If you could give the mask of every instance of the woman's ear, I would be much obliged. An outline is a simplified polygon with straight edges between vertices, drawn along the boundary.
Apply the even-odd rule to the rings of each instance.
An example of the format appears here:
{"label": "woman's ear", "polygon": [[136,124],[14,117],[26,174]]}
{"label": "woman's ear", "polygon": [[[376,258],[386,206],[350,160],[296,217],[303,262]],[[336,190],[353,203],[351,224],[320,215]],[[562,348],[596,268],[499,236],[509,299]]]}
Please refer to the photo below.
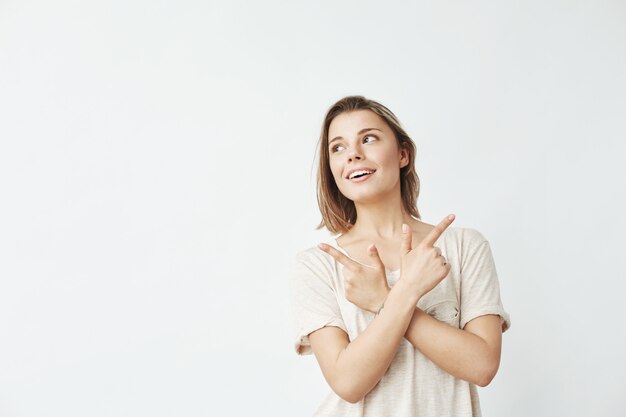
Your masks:
{"label": "woman's ear", "polygon": [[400,152],[401,156],[400,161],[400,168],[402,168],[408,165],[409,163],[409,157],[408,150],[405,149],[407,148],[403,148]]}

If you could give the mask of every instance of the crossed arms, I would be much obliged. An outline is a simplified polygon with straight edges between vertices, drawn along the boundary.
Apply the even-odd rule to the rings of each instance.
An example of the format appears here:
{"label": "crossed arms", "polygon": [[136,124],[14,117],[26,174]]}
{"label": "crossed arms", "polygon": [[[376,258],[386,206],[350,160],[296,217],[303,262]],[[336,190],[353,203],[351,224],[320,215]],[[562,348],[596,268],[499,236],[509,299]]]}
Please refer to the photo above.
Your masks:
{"label": "crossed arms", "polygon": [[468,322],[463,329],[455,328],[432,317],[419,308],[415,307],[419,299],[405,291],[400,281],[391,288],[385,303],[385,307],[359,336],[350,342],[347,334],[337,327],[329,326],[316,330],[309,335],[312,350],[316,357],[326,380],[334,391],[347,402],[356,403],[374,388],[389,368],[403,337],[428,358],[446,372],[456,377],[483,387],[489,384],[498,370],[500,361],[502,332],[499,315],[482,315]]}

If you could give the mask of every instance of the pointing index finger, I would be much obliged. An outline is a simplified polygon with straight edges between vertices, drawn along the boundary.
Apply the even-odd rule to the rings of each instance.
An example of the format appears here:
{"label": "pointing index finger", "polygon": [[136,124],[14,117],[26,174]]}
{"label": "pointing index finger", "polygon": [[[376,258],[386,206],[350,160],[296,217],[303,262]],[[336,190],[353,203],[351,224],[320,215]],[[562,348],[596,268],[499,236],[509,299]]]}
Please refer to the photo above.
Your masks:
{"label": "pointing index finger", "polygon": [[319,248],[333,257],[334,259],[350,269],[352,269],[361,264],[351,258],[332,246],[328,244],[323,243],[318,245]]}
{"label": "pointing index finger", "polygon": [[452,222],[455,218],[455,214],[451,214],[445,218],[436,226],[435,226],[421,243],[422,244],[428,246],[433,246],[437,240],[446,229]]}

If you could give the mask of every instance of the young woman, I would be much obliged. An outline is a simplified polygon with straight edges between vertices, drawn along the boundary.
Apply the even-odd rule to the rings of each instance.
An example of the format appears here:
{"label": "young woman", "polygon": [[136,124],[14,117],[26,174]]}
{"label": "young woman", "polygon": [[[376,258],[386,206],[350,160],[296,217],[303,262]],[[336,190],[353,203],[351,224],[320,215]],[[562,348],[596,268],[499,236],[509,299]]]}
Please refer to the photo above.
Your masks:
{"label": "young woman", "polygon": [[481,416],[476,385],[484,387],[494,378],[500,363],[502,333],[510,327],[510,319],[501,302],[498,279],[489,243],[480,232],[471,228],[451,227],[455,215],[446,216],[437,226],[422,222],[415,203],[419,193],[419,179],[414,169],[415,145],[392,112],[380,103],[360,96],[349,96],[338,101],[327,112],[322,129],[319,148],[318,199],[323,220],[318,226],[342,235],[301,251],[294,257],[290,272],[291,307],[296,327],[295,351],[301,355],[314,354],[331,389],[313,416],[395,416]]}

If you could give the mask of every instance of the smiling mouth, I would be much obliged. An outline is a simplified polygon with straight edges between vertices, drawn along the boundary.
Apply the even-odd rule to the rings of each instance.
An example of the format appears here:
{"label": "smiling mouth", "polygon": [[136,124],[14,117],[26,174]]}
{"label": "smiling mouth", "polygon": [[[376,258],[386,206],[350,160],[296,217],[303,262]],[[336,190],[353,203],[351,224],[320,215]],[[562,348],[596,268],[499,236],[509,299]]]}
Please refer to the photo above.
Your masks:
{"label": "smiling mouth", "polygon": [[364,181],[368,178],[372,176],[376,171],[373,172],[368,174],[364,174],[358,175],[350,179],[349,180],[349,181],[354,182],[359,182]]}
{"label": "smiling mouth", "polygon": [[[364,169],[359,170],[355,170],[352,172],[356,172],[360,171],[365,172],[367,173],[355,176],[351,178],[350,177],[351,174],[345,177],[345,178],[350,180],[350,179],[358,178],[363,176],[372,174],[377,171],[374,169],[366,168]],[[366,172],[368,172],[369,170],[369,173]]]}

